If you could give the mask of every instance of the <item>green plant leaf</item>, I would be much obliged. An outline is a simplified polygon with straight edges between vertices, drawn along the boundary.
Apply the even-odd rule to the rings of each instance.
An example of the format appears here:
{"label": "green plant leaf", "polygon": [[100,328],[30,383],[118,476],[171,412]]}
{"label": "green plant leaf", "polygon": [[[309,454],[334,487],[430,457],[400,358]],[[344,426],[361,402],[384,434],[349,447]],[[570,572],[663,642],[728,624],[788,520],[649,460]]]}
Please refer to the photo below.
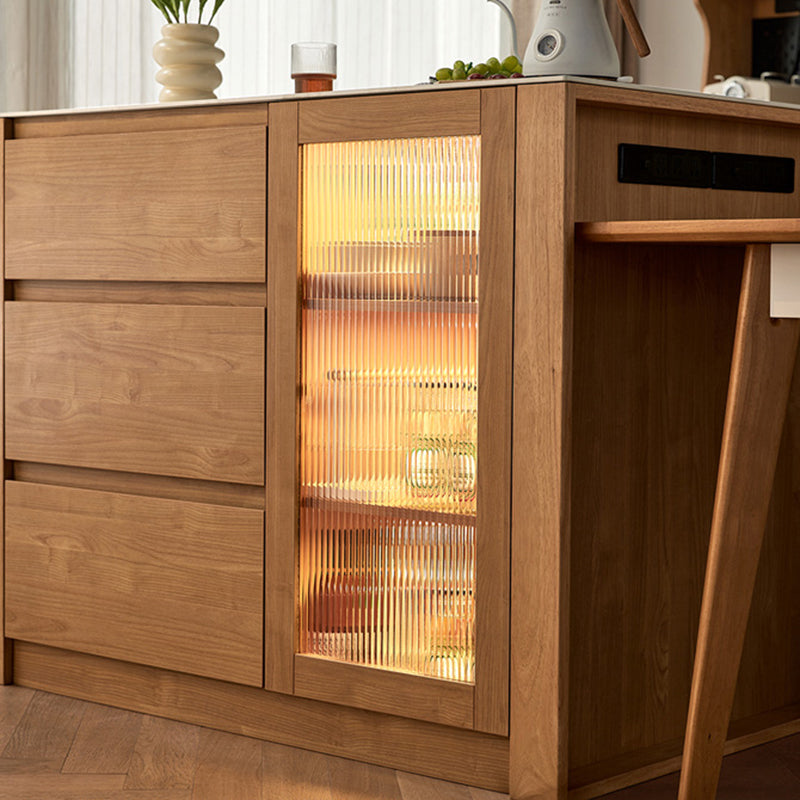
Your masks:
{"label": "green plant leaf", "polygon": [[223,4],[224,0],[215,0],[213,11],[209,20],[209,24],[211,24],[218,11],[222,4]]}
{"label": "green plant leaf", "polygon": [[199,0],[199,5],[198,22],[202,23],[202,17],[205,6],[207,2],[207,0]]}
{"label": "green plant leaf", "polygon": [[171,9],[165,0],[150,0],[153,4],[162,14],[167,22],[168,24],[178,21],[170,15]]}
{"label": "green plant leaf", "polygon": [[181,4],[183,8],[184,22],[188,22],[188,12],[191,0],[182,0]]}

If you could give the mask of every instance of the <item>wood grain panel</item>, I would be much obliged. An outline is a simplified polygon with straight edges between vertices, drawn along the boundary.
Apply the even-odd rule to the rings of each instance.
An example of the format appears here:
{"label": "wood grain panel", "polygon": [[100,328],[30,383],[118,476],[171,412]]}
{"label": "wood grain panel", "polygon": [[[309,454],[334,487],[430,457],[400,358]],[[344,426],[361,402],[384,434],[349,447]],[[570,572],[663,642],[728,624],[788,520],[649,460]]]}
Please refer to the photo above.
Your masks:
{"label": "wood grain panel", "polygon": [[17,683],[107,704],[159,715],[280,743],[396,768],[499,791],[507,791],[508,739],[285,695],[157,669],[48,648],[22,642],[15,647],[15,674]]}
{"label": "wood grain panel", "polygon": [[[5,639],[4,626],[4,553],[3,520],[4,498],[0,486],[0,685],[12,682],[12,642]],[[5,298],[5,200],[5,152],[6,140],[11,137],[13,126],[11,120],[2,120],[0,127],[0,278],[3,288],[2,298]],[[3,465],[3,477],[5,477],[5,456],[4,452],[5,432],[4,398],[0,398],[0,461]],[[0,353],[4,347],[4,310],[0,307]],[[3,359],[0,359],[0,385],[3,385],[4,368]]]}
{"label": "wood grain panel", "polygon": [[63,114],[38,114],[15,119],[15,139],[23,139],[70,136],[92,134],[110,134],[155,131],[189,131],[198,129],[239,127],[253,125],[267,127],[268,119],[268,103],[246,103],[230,104],[215,102],[205,106],[190,107],[163,105],[139,109],[87,111],[74,111]]}
{"label": "wood grain panel", "polygon": [[374,97],[335,98],[309,101],[299,104],[299,143],[434,136],[478,134],[481,128],[481,93],[477,91],[443,91],[434,93],[396,94]]}
{"label": "wood grain panel", "polygon": [[6,274],[7,278],[254,282],[265,280],[264,241],[266,132],[262,126],[248,128],[89,135],[7,142],[6,151]]}
{"label": "wood grain panel", "polygon": [[[683,737],[719,453],[744,248],[714,247],[578,244],[576,262],[573,488],[573,531],[570,693],[570,769],[578,772],[597,764],[597,774],[613,775],[677,755]],[[800,515],[800,386],[796,367],[792,393],[733,712],[734,723],[794,704],[800,696],[800,599],[794,587],[800,559],[796,545]]]}
{"label": "wood grain panel", "polygon": [[570,480],[573,232],[572,199],[574,113],[568,86],[522,86],[518,92],[518,116],[527,123],[518,128],[517,149],[516,240],[514,335],[514,438],[512,500],[510,785],[512,797],[553,799],[566,797],[569,636]]}
{"label": "wood grain panel", "polygon": [[257,308],[109,305],[10,302],[6,304],[6,458],[251,484],[264,483],[264,310]]}
{"label": "wood grain panel", "polygon": [[695,5],[699,11],[704,25],[706,35],[704,60],[702,78],[702,84],[712,82],[715,75],[750,75],[752,68],[752,35],[751,24],[755,8],[754,3],[740,0],[732,3],[727,0],[695,0]]}
{"label": "wood grain panel", "polygon": [[262,675],[262,624],[263,514],[259,511],[7,481],[7,624],[10,637],[259,686]]}
{"label": "wood grain panel", "polygon": [[515,151],[516,92],[512,89],[482,90],[481,175],[481,213],[479,291],[479,361],[478,486],[476,556],[476,601],[475,729],[504,736],[508,734],[510,553],[510,492],[499,487],[510,487],[511,477],[514,265]]}
{"label": "wood grain panel", "polygon": [[720,443],[743,253],[743,248],[715,248],[578,245],[576,249],[573,405],[572,541],[570,635],[570,766],[573,770],[680,738],[683,734]]}
{"label": "wood grain panel", "polygon": [[291,694],[294,684],[294,658],[297,627],[295,602],[298,528],[299,522],[298,424],[300,295],[298,250],[299,154],[297,139],[297,103],[277,105],[272,109],[269,156],[269,183],[270,211],[268,222],[268,305],[267,358],[268,372],[266,405],[267,413],[266,571],[265,580],[265,688]]}
{"label": "wood grain panel", "polygon": [[467,728],[473,727],[473,686],[466,684],[400,673],[303,655],[295,655],[295,693],[299,696],[443,724]]}
{"label": "wood grain panel", "polygon": [[692,243],[707,244],[747,244],[759,242],[768,243],[786,242],[791,243],[800,241],[800,219],[796,218],[773,219],[631,220],[577,223],[575,227],[576,236],[586,241],[612,243],[641,243],[654,242],[684,244]]}
{"label": "wood grain panel", "polygon": [[[788,194],[627,184],[618,182],[618,144],[623,143],[644,144],[735,153],[794,158],[800,165],[800,145],[795,128],[730,119],[734,112],[728,107],[728,118],[699,117],[680,113],[653,113],[649,108],[625,109],[579,104],[576,158],[581,168],[576,171],[576,221],[691,219],[795,218],[800,207],[800,178],[796,176],[795,192]],[[800,122],[800,113],[790,112],[796,122]]]}
{"label": "wood grain panel", "polygon": [[800,111],[797,107],[760,102],[741,102],[709,94],[689,94],[667,90],[663,91],[639,86],[635,84],[622,86],[604,82],[600,83],[576,83],[571,85],[578,104],[621,109],[634,109],[654,115],[678,114],[688,121],[701,118],[734,120],[738,123],[745,122],[754,122],[786,126],[796,125],[800,119]]}

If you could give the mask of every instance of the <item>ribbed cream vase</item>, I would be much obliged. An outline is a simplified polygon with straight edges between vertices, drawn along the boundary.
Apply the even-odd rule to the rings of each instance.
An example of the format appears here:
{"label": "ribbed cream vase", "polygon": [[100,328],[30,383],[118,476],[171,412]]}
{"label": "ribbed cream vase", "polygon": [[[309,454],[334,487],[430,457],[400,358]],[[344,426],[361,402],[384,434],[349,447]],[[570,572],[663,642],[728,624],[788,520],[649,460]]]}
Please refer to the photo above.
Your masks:
{"label": "ribbed cream vase", "polygon": [[224,51],[214,46],[220,33],[215,26],[203,24],[182,23],[164,25],[161,30],[163,38],[153,46],[153,57],[161,67],[155,78],[163,87],[159,95],[159,102],[216,99],[215,89],[222,83],[222,74],[216,65],[224,58]]}

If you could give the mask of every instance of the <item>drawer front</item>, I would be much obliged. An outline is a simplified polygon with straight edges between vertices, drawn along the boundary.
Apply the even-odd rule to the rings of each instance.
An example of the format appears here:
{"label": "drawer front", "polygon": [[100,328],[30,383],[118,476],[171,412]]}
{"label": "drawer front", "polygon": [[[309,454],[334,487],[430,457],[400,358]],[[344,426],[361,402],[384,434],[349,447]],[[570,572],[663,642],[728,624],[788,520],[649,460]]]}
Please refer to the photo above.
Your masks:
{"label": "drawer front", "polygon": [[6,637],[250,685],[261,685],[263,643],[263,511],[10,481],[6,483]]}
{"label": "drawer front", "polygon": [[256,485],[264,483],[264,312],[263,308],[6,302],[6,459],[19,460]]}
{"label": "drawer front", "polygon": [[6,278],[93,280],[259,282],[265,277],[266,127],[255,127],[79,136],[11,141],[6,142]]}

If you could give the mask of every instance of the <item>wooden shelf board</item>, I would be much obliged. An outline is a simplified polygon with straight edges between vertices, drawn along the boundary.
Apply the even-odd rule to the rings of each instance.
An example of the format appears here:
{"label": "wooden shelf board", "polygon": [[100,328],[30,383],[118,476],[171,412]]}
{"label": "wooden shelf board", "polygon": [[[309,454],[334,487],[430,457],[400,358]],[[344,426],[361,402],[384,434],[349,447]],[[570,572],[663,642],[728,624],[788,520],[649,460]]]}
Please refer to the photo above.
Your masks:
{"label": "wooden shelf board", "polygon": [[794,242],[800,242],[800,218],[781,218],[777,219],[752,219],[630,220],[575,223],[576,238],[582,241],[612,243],[685,243],[716,244]]}

